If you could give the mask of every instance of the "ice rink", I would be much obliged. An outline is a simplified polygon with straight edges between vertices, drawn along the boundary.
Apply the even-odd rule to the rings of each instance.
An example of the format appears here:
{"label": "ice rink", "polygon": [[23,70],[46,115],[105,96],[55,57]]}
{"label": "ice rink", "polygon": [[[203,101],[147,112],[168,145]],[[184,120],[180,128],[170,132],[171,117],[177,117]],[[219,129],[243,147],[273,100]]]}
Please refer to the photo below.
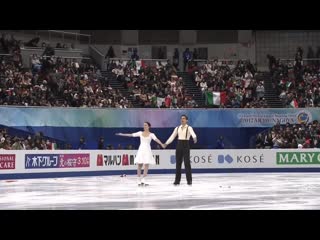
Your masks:
{"label": "ice rink", "polygon": [[184,174],[180,186],[173,186],[174,174],[156,174],[148,176],[149,187],[137,187],[137,176],[131,175],[124,177],[117,176],[83,177],[48,179],[0,180],[0,209],[65,209],[69,210],[84,209],[125,209],[223,209],[237,209],[241,210],[252,209],[320,209],[320,173],[222,173],[217,174],[193,174],[193,186],[187,186]]}

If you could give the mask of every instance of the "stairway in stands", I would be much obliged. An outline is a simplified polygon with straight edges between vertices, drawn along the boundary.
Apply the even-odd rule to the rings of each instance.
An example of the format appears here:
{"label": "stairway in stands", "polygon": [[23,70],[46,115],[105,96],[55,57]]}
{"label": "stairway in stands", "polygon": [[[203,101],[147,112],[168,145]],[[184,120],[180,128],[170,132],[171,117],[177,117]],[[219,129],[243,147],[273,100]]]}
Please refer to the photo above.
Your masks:
{"label": "stairway in stands", "polygon": [[205,107],[205,99],[199,87],[197,87],[195,81],[193,81],[192,77],[186,72],[178,72],[178,76],[183,78],[183,84],[188,94],[192,95],[194,100],[195,100],[198,105],[198,107]]}
{"label": "stairway in stands", "polygon": [[258,77],[265,82],[264,83],[265,94],[264,96],[270,108],[282,108],[284,107],[279,97],[279,96],[273,87],[271,77],[269,72],[262,72],[256,77]]}
{"label": "stairway in stands", "polygon": [[138,108],[139,106],[139,105],[134,99],[132,95],[131,97],[129,91],[122,86],[117,80],[116,75],[111,72],[103,71],[101,71],[101,76],[108,80],[110,84],[113,89],[118,89],[123,96],[125,97],[132,103],[133,107]]}

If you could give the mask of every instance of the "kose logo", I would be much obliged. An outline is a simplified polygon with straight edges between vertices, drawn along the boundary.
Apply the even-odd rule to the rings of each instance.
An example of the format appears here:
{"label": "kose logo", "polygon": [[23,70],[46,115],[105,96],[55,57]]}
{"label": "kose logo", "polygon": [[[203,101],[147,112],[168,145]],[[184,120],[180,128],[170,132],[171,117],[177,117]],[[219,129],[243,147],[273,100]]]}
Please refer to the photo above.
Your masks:
{"label": "kose logo", "polygon": [[[190,158],[190,162],[191,164],[194,163],[196,164],[201,163],[214,163],[212,162],[213,158],[211,154],[206,156],[207,155],[197,156],[198,155],[192,156],[191,154]],[[170,158],[170,162],[171,164],[175,164],[176,163],[176,159],[175,155],[171,155]]]}
{"label": "kose logo", "polygon": [[[240,155],[236,156],[236,161],[235,163],[245,164],[254,163],[263,163],[263,159],[264,161],[263,155]],[[230,163],[234,162],[234,158],[228,154],[226,155],[218,155],[218,163],[222,164],[225,162],[227,162],[228,164],[232,164]]]}
{"label": "kose logo", "polygon": [[[129,165],[134,165],[134,161],[135,155],[130,155],[126,154],[120,155],[106,155],[98,154],[97,157],[97,166],[110,166],[114,165],[118,166],[120,165],[124,166]],[[161,164],[160,163],[160,157],[161,156],[157,155],[152,156],[155,158],[156,164],[157,165]]]}
{"label": "kose logo", "polygon": [[229,155],[223,156],[225,155],[218,155],[218,163],[224,163],[225,161],[230,164],[231,163],[233,162],[233,158]]}

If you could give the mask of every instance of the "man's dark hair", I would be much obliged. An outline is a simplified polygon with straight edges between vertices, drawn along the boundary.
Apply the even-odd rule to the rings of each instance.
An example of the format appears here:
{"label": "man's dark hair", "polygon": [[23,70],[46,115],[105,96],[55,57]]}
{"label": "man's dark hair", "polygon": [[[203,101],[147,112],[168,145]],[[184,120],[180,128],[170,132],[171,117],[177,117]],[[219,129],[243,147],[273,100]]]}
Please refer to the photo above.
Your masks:
{"label": "man's dark hair", "polygon": [[180,118],[185,117],[187,121],[188,119],[187,115],[184,114],[180,116],[182,117]]}

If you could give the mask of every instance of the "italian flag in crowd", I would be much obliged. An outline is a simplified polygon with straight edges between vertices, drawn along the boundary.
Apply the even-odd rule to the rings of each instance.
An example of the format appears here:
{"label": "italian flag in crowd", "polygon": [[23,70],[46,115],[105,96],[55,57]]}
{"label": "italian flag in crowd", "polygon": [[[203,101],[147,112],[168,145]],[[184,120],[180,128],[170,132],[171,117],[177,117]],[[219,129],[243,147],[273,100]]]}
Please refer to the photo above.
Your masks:
{"label": "italian flag in crowd", "polygon": [[136,66],[137,70],[140,70],[142,68],[143,70],[146,66],[145,61],[141,60],[140,61],[136,61]]}
{"label": "italian flag in crowd", "polygon": [[157,105],[159,108],[162,104],[162,102],[165,102],[165,98],[163,98],[157,97]]}
{"label": "italian flag in crowd", "polygon": [[162,102],[165,102],[165,98],[156,97],[152,97],[152,98],[151,102],[152,100],[152,105],[155,106],[160,107],[162,104]]}
{"label": "italian flag in crowd", "polygon": [[290,104],[291,107],[294,108],[298,108],[298,102],[294,99],[293,99]]}
{"label": "italian flag in crowd", "polygon": [[56,150],[57,148],[57,144],[54,142],[50,142],[49,146],[48,144],[47,147],[49,150]]}
{"label": "italian flag in crowd", "polygon": [[222,103],[225,104],[226,100],[226,92],[208,92],[206,93],[207,103],[209,105],[221,105]]}

